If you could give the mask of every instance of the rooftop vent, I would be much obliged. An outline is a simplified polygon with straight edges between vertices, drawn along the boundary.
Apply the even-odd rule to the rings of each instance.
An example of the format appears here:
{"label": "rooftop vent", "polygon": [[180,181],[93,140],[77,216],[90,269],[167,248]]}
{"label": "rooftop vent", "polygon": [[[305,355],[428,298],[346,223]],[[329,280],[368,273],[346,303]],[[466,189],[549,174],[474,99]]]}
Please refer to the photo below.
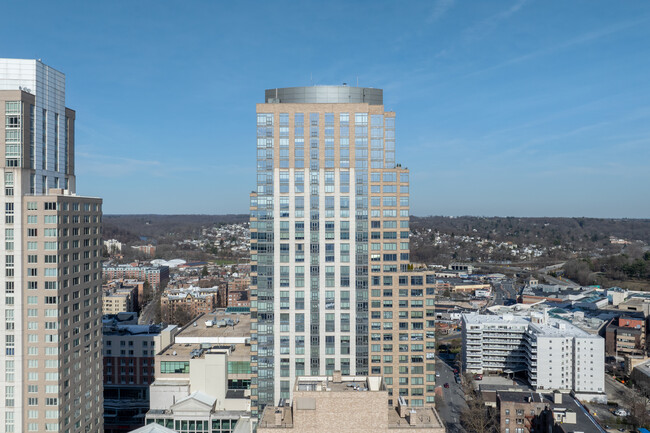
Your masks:
{"label": "rooftop vent", "polygon": [[285,411],[281,408],[276,408],[274,413],[274,417],[275,425],[277,426],[281,426],[282,424],[284,412]]}
{"label": "rooftop vent", "polygon": [[200,357],[203,353],[204,351],[205,350],[201,348],[199,349],[195,349],[190,352],[190,358],[192,359]]}
{"label": "rooftop vent", "polygon": [[418,423],[418,418],[417,413],[415,409],[411,409],[409,412],[409,425],[412,426],[416,426]]}
{"label": "rooftop vent", "polygon": [[400,418],[405,418],[408,411],[408,407],[407,406],[405,400],[402,396],[398,396],[398,409]]}

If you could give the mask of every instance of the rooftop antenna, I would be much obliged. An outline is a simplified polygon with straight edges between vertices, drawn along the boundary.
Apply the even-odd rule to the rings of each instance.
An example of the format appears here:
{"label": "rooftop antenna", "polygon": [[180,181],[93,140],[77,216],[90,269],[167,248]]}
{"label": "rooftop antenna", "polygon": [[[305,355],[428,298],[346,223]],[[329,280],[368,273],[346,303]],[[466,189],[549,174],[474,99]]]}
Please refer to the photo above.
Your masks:
{"label": "rooftop antenna", "polygon": [[313,85],[313,72],[310,72],[310,81],[312,87]]}
{"label": "rooftop antenna", "polygon": [[357,74],[357,87],[359,87],[359,79]]}

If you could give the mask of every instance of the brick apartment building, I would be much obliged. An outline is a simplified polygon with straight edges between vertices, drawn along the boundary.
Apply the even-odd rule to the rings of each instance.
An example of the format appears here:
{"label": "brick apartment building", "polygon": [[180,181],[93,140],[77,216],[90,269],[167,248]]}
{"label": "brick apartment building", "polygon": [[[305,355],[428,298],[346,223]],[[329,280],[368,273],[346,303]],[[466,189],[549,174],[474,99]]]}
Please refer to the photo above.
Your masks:
{"label": "brick apartment building", "polygon": [[124,264],[122,265],[104,265],[103,270],[103,276],[109,280],[118,279],[135,279],[145,281],[154,289],[165,287],[169,280],[169,266],[141,266],[137,264]]}
{"label": "brick apartment building", "polygon": [[621,356],[626,354],[643,355],[646,353],[646,324],[645,318],[641,317],[627,316],[620,316],[612,319],[605,329],[606,353],[609,356]]}
{"label": "brick apartment building", "polygon": [[177,318],[178,310],[182,308],[193,317],[214,311],[218,305],[218,295],[219,287],[205,288],[191,287],[186,289],[176,289],[167,291],[161,295],[161,307],[162,317],[168,321],[173,323]]}
{"label": "brick apartment building", "polygon": [[228,291],[227,307],[250,307],[250,298],[248,289],[233,289]]}
{"label": "brick apartment building", "polygon": [[150,257],[154,257],[156,253],[156,247],[155,245],[147,244],[149,245],[133,246],[131,247],[141,253],[146,255]]}

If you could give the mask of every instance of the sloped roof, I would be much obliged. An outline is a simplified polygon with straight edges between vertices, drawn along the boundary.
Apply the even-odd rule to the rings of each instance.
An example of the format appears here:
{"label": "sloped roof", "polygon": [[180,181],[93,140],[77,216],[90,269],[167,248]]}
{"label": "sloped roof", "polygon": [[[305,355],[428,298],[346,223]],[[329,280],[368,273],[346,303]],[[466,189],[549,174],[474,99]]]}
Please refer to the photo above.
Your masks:
{"label": "sloped roof", "polygon": [[212,396],[206,394],[200,391],[195,391],[186,397],[176,402],[175,406],[190,400],[194,400],[202,403],[208,406],[213,406],[216,400],[216,398]]}
{"label": "sloped roof", "polygon": [[153,423],[136,429],[131,431],[130,433],[177,433],[176,431],[165,427],[155,423]]}

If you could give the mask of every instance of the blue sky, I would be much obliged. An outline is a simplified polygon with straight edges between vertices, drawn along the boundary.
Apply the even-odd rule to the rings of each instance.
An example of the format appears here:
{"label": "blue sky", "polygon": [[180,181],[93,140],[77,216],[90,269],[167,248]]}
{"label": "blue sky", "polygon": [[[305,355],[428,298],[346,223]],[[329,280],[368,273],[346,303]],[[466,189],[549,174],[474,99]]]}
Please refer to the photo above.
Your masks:
{"label": "blue sky", "polygon": [[249,193],[255,186],[255,103],[263,102],[265,88],[348,83],[383,88],[385,108],[397,112],[397,160],[412,170],[412,215],[430,215],[650,217],[650,2],[640,1],[599,1],[529,0],[487,1],[438,0],[417,2],[380,1],[256,2],[194,1],[14,2],[0,29],[0,57],[37,58],[67,74],[67,105],[77,111],[77,169],[79,194],[104,197],[104,213],[246,213]]}

